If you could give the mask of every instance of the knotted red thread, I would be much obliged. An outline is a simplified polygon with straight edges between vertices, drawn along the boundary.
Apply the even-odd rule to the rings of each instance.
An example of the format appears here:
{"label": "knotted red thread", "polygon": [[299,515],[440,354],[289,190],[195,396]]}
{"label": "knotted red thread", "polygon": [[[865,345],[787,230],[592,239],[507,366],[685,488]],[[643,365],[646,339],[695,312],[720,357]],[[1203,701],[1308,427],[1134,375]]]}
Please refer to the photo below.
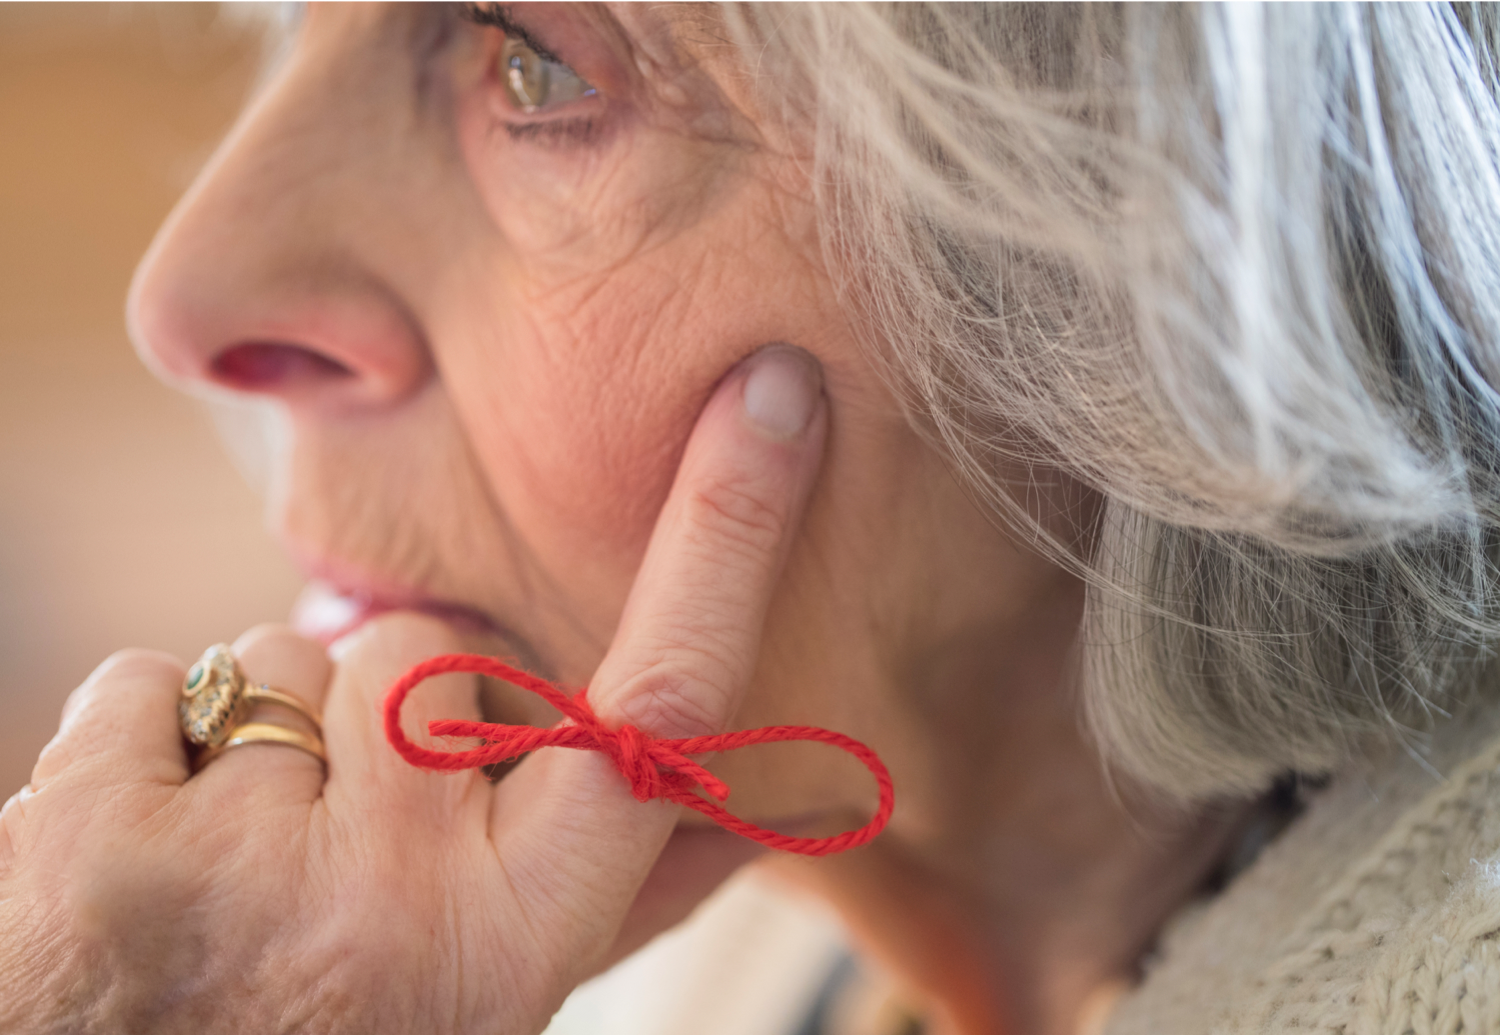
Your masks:
{"label": "knotted red thread", "polygon": [[[485,655],[453,654],[431,658],[409,669],[388,691],[383,704],[386,737],[400,756],[413,765],[431,770],[458,771],[510,760],[545,746],[599,751],[607,755],[628,782],[637,800],[665,799],[697,810],[727,829],[772,848],[812,856],[835,854],[868,843],[886,826],[894,806],[894,787],[888,771],[876,754],[863,743],[836,732],[809,726],[774,726],[715,735],[675,739],[655,739],[630,724],[612,731],[595,715],[582,689],[571,698],[547,681]],[[727,751],[756,744],[801,740],[830,744],[851,754],[869,769],[879,786],[879,805],[872,819],[861,828],[823,839],[787,836],[749,823],[692,791],[697,786],[720,803],[729,797],[729,788],[687,755]],[[484,746],[451,752],[428,749],[409,740],[400,724],[400,712],[407,695],[425,679],[454,671],[495,677],[541,696],[566,717],[556,726],[545,728],[456,720],[433,720],[428,727],[432,736],[484,738]]]}

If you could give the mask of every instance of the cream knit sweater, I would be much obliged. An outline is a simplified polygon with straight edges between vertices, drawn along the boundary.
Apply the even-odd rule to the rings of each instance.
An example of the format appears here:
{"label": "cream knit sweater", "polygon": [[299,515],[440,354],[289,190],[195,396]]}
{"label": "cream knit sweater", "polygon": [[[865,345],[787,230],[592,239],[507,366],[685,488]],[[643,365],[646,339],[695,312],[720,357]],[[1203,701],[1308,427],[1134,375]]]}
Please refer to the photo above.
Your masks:
{"label": "cream knit sweater", "polygon": [[[1353,769],[1316,796],[1305,813],[1223,892],[1209,902],[1185,909],[1170,925],[1141,985],[1120,1002],[1103,1027],[1107,1035],[1500,1035],[1500,710],[1499,706],[1467,720],[1452,722],[1422,757],[1398,751]],[[575,994],[546,1035],[788,1035],[796,1031],[830,970],[845,951],[845,936],[831,915],[744,874],[715,895],[691,921]]]}
{"label": "cream knit sweater", "polygon": [[1424,759],[1398,752],[1346,774],[1316,798],[1305,814],[1220,896],[1173,922],[1141,987],[1122,1002],[1104,1029],[1108,1035],[1238,1035],[1258,1032],[1315,1035],[1484,1035],[1500,1032],[1500,712],[1493,710],[1450,724]]}

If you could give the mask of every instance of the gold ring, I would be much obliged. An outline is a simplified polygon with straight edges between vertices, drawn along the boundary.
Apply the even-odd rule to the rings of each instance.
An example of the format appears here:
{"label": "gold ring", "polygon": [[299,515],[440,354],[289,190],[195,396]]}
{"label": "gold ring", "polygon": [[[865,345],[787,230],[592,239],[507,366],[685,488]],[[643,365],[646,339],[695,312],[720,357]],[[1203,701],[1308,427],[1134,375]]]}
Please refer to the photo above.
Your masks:
{"label": "gold ring", "polygon": [[189,670],[184,681],[178,708],[180,727],[184,737],[190,744],[204,749],[221,748],[235,731],[244,728],[253,708],[260,704],[270,704],[291,710],[311,724],[315,734],[321,735],[321,719],[316,710],[294,695],[268,686],[249,684],[227,644],[218,644],[209,648]]}
{"label": "gold ring", "polygon": [[199,771],[215,758],[234,747],[256,743],[274,743],[295,747],[312,755],[326,765],[326,755],[322,740],[318,737],[290,728],[263,722],[251,722],[234,728],[221,743],[204,748],[194,759],[194,772]]}

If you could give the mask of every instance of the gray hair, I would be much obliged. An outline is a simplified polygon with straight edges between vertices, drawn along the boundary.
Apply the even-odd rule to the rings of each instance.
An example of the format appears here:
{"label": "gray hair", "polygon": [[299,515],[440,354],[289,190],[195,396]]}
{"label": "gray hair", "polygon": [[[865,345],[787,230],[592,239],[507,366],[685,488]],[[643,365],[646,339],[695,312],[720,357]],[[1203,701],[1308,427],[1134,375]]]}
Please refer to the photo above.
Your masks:
{"label": "gray hair", "polygon": [[[908,401],[914,420],[1009,527],[1075,568],[1089,581],[1082,654],[1087,717],[1111,763],[1181,797],[1253,792],[1284,771],[1327,772],[1377,738],[1412,737],[1493,689],[1491,646],[1500,632],[1500,394],[1500,16],[1479,5],[1082,6],[959,4],[836,4],[726,8],[765,94],[811,133],[825,246],[879,361]],[[1101,506],[1059,507],[1058,479],[1095,490]]]}

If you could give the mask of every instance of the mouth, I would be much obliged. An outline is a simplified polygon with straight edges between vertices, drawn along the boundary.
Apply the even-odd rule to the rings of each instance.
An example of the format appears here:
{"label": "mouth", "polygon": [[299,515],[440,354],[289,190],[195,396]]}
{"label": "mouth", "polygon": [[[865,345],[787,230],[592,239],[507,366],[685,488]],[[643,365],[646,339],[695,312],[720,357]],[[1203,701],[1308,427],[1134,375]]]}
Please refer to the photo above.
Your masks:
{"label": "mouth", "polygon": [[315,578],[307,584],[293,605],[290,622],[298,632],[327,646],[356,631],[366,623],[383,614],[398,610],[425,614],[447,623],[466,639],[491,638],[514,642],[515,636],[483,612],[469,606],[431,599],[414,592],[379,590]]}

